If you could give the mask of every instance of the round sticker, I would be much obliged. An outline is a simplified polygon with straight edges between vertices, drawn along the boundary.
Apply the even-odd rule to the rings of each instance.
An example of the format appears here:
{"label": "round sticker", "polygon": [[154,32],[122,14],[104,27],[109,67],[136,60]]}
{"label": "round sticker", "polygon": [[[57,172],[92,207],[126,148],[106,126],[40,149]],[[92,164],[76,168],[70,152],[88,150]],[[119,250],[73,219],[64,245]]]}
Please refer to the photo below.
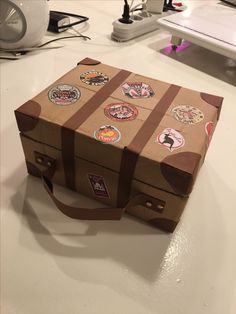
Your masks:
{"label": "round sticker", "polygon": [[190,105],[180,105],[172,109],[172,113],[173,113],[175,119],[183,123],[188,124],[195,124],[203,120],[204,119],[204,115],[202,111]]}
{"label": "round sticker", "polygon": [[85,83],[86,84],[90,85],[97,86],[103,85],[109,81],[109,80],[108,76],[100,72],[94,71],[91,71],[83,73],[80,76],[81,81]]}
{"label": "round sticker", "polygon": [[79,99],[81,94],[78,88],[77,87],[65,84],[63,85],[58,85],[54,87],[48,92],[48,96],[51,102],[52,102],[58,105],[70,105],[74,103]]}
{"label": "round sticker", "polygon": [[122,85],[122,89],[124,94],[129,97],[133,99],[144,98],[149,98],[154,96],[155,95],[151,87],[147,84],[142,82],[138,82],[130,83],[126,82],[126,83]]}
{"label": "round sticker", "polygon": [[183,136],[177,131],[174,129],[170,128],[166,128],[158,135],[157,140],[158,143],[166,147],[171,151],[172,151],[181,147],[185,144],[185,140]]}
{"label": "round sticker", "polygon": [[111,143],[115,143],[119,141],[121,137],[120,131],[115,127],[110,125],[104,125],[106,126],[101,126],[99,129],[94,132],[94,137],[98,140],[102,142],[107,144]]}
{"label": "round sticker", "polygon": [[104,110],[105,115],[112,120],[120,122],[125,121],[129,121],[133,120],[137,117],[138,113],[138,112],[137,108],[133,105],[126,103],[113,103],[108,105],[107,105]]}

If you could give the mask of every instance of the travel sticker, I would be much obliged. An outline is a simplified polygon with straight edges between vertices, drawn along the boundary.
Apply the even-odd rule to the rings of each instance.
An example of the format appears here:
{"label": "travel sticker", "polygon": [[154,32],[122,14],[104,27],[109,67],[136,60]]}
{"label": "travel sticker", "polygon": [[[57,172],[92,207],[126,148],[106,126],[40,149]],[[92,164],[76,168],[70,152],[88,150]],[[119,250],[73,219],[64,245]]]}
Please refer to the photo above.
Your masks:
{"label": "travel sticker", "polygon": [[138,82],[130,83],[126,82],[126,83],[122,85],[122,89],[124,94],[130,98],[134,99],[143,98],[149,98],[154,96],[155,95],[154,92],[150,86],[150,85],[147,84],[142,82]]}
{"label": "travel sticker", "polygon": [[79,99],[81,94],[78,88],[74,86],[66,84],[61,84],[63,85],[58,85],[49,90],[48,95],[50,101],[58,105],[64,105],[62,106],[69,105],[70,105],[74,103]]}
{"label": "travel sticker", "polygon": [[96,86],[100,86],[106,84],[109,80],[108,76],[100,72],[92,70],[92,71],[82,73],[80,76],[80,80],[86,84],[89,85]]}
{"label": "travel sticker", "polygon": [[198,123],[204,119],[204,115],[202,111],[190,105],[180,105],[172,109],[172,112],[175,119],[183,123],[188,124],[194,124]]}
{"label": "travel sticker", "polygon": [[138,113],[138,112],[137,108],[133,105],[126,103],[113,103],[108,105],[107,105],[104,110],[105,115],[112,120],[120,122],[125,121],[129,121],[133,120],[137,117]]}
{"label": "travel sticker", "polygon": [[185,140],[183,136],[177,131],[174,129],[170,128],[166,128],[158,135],[157,140],[158,143],[166,147],[172,152],[172,151],[181,147],[185,144]]}
{"label": "travel sticker", "polygon": [[91,185],[93,191],[96,196],[101,197],[109,198],[109,195],[108,190],[106,186],[104,178],[101,176],[96,175],[92,174],[88,174],[88,178]]}
{"label": "travel sticker", "polygon": [[121,137],[120,131],[115,127],[110,125],[103,125],[105,126],[101,126],[99,129],[94,132],[94,137],[98,140],[102,142],[107,144],[111,143],[115,143],[119,141]]}
{"label": "travel sticker", "polygon": [[209,145],[212,138],[213,133],[214,129],[214,123],[211,121],[210,121],[206,123],[205,126],[205,131],[207,135],[208,139],[208,145]]}

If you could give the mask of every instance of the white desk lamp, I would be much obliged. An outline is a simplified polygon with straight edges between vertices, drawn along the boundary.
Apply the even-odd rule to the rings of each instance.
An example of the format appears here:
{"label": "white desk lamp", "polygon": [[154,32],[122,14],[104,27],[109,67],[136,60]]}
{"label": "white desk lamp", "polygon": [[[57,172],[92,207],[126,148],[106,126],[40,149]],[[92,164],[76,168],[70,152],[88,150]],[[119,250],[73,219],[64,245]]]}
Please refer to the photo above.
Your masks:
{"label": "white desk lamp", "polygon": [[0,0],[0,48],[6,49],[10,49],[25,48],[32,47],[38,44],[46,33],[49,21],[49,8],[46,0]]}

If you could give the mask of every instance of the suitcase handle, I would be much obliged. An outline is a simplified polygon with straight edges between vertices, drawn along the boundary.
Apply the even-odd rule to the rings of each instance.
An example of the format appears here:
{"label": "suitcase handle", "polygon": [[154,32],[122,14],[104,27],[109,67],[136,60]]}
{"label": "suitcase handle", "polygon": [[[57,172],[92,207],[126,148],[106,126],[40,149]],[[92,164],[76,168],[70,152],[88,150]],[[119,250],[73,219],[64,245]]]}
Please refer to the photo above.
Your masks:
{"label": "suitcase handle", "polygon": [[62,202],[57,198],[55,196],[53,192],[53,184],[49,179],[42,175],[43,184],[50,197],[58,209],[64,214],[69,217],[74,219],[87,220],[120,220],[123,214],[128,208],[136,205],[140,205],[155,211],[162,212],[165,207],[160,204],[160,200],[154,198],[150,196],[143,194],[139,194],[130,199],[124,207],[125,208],[85,208],[73,207],[66,204]]}

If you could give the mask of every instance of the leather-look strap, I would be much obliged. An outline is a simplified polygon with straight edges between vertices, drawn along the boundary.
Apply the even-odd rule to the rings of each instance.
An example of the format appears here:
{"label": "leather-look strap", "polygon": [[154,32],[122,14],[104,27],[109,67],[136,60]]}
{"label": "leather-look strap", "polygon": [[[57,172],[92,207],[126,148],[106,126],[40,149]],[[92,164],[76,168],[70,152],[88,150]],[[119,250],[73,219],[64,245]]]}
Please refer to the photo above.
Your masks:
{"label": "leather-look strap", "polygon": [[136,205],[140,205],[146,207],[150,209],[157,210],[158,206],[160,206],[160,200],[151,197],[144,194],[137,195],[130,199],[124,208],[83,208],[73,207],[66,204],[57,199],[53,192],[53,186],[52,182],[48,179],[42,175],[43,184],[50,197],[58,209],[64,214],[69,217],[74,219],[87,220],[120,220],[123,214],[128,208]]}

